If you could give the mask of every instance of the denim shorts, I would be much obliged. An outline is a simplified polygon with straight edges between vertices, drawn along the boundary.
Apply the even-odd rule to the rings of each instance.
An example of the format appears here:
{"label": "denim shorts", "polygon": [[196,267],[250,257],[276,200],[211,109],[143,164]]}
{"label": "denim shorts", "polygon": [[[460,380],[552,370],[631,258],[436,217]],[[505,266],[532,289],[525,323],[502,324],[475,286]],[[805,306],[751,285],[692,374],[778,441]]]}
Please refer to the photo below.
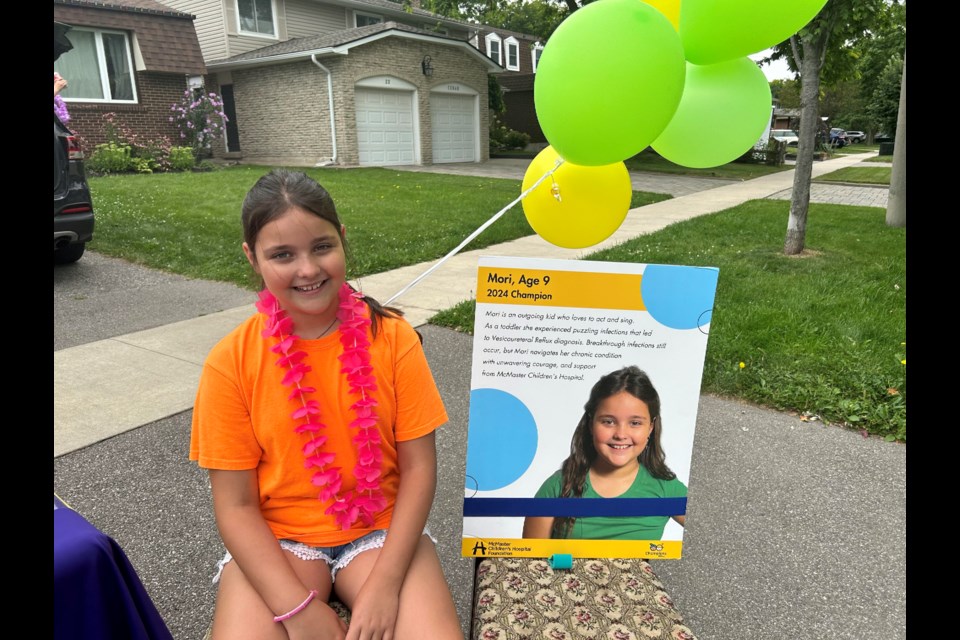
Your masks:
{"label": "denim shorts", "polygon": [[[383,547],[387,532],[386,528],[370,532],[351,542],[341,545],[329,547],[316,547],[292,540],[284,539],[279,540],[281,548],[292,553],[302,560],[323,560],[330,568],[332,581],[335,581],[337,572],[345,567],[362,552]],[[224,557],[218,564],[218,570],[212,582],[218,582],[224,566],[232,560],[232,556],[228,550]],[[428,536],[434,544],[438,543],[436,539],[426,527],[423,534]]]}

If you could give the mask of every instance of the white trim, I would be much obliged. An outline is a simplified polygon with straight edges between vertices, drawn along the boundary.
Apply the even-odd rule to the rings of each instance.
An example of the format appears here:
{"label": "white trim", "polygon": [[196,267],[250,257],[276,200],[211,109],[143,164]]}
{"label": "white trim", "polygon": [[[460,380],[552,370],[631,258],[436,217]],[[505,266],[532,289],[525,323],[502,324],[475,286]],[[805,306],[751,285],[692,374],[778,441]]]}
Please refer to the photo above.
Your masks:
{"label": "white trim", "polygon": [[[94,37],[94,43],[101,86],[102,98],[77,98],[62,96],[67,103],[96,103],[137,104],[138,100],[136,74],[132,52],[132,40],[127,31],[86,27],[73,27],[72,30],[92,33]],[[111,96],[108,70],[106,64],[105,51],[102,38],[103,34],[119,35],[123,37],[125,52],[131,85],[132,99],[116,99]]]}
{"label": "white trim", "polygon": [[336,122],[334,110],[333,84],[331,71],[323,65],[314,56],[310,59],[315,65],[326,73],[328,93],[328,105],[331,128],[332,154],[326,162],[322,160],[318,162],[315,166],[325,166],[338,163],[338,151],[336,133]]}
{"label": "white trim", "polygon": [[[502,44],[502,39],[495,33],[490,33],[485,36],[486,48],[486,56],[502,67],[504,66]],[[496,48],[495,50],[497,54],[496,58],[492,55],[494,50],[494,44],[495,43]]]}
{"label": "white trim", "polygon": [[[276,0],[270,0],[273,28],[273,33],[270,34],[256,31],[248,31],[243,28],[243,23],[241,19],[239,7],[239,0],[234,0],[234,4],[237,28],[238,35],[248,36],[266,39],[277,40],[279,37],[278,33],[279,29],[278,18],[278,14]],[[252,0],[255,6],[257,0]]]}
{"label": "white trim", "polygon": [[531,60],[533,72],[536,73],[538,65],[538,51],[542,56],[542,52],[544,47],[539,41],[534,43],[531,47]]}
{"label": "white trim", "polygon": [[501,66],[493,62],[481,52],[467,42],[442,37],[411,33],[397,29],[386,30],[336,47],[327,47],[248,60],[228,62],[207,63],[207,69],[222,69],[245,68],[274,65],[279,62],[298,60],[308,60],[314,55],[319,56],[336,54],[347,55],[352,48],[368,44],[387,37],[396,37],[423,42],[436,43],[461,49],[477,57],[486,64],[490,73],[496,73],[503,70]]}
{"label": "white trim", "polygon": [[[505,39],[503,48],[504,54],[504,61],[502,64],[507,70],[514,71],[519,71],[520,67],[519,41],[515,37],[511,36]],[[510,51],[512,46],[513,49],[515,62],[512,66],[510,63]]]}
{"label": "white trim", "polygon": [[[358,24],[357,17],[362,16],[369,18],[374,18],[378,21],[370,24],[377,24],[381,23],[385,21],[384,16],[377,14],[364,11],[354,10],[353,13],[353,26],[358,29],[361,25]],[[368,25],[362,25],[365,26],[370,26]]]}

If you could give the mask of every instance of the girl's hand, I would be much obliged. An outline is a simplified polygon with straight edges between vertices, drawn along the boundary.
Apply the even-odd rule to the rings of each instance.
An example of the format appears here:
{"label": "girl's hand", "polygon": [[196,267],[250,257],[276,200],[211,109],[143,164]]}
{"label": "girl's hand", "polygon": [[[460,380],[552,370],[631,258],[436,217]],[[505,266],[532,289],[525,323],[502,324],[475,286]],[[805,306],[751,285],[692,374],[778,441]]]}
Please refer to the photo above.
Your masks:
{"label": "girl's hand", "polygon": [[351,611],[351,620],[345,640],[393,640],[399,605],[399,591],[379,585],[369,578],[358,593]]}
{"label": "girl's hand", "polygon": [[283,622],[286,631],[290,640],[344,640],[346,632],[346,626],[344,622],[329,605],[315,598],[305,609]]}

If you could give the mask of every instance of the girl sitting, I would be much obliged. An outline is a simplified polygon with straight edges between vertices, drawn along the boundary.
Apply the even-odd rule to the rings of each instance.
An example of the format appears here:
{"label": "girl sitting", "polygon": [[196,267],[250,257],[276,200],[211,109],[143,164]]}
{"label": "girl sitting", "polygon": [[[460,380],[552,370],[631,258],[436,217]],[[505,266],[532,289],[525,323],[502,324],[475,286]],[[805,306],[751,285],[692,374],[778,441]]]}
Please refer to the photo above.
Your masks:
{"label": "girl sitting", "polygon": [[[396,309],[385,308],[355,291],[346,281],[345,234],[329,193],[305,174],[276,170],[259,179],[242,204],[243,253],[265,286],[254,314],[212,348],[202,371],[193,416],[190,457],[209,472],[216,522],[227,551],[216,579],[219,583],[211,637],[225,640],[462,638],[459,621],[431,536],[424,530],[436,486],[435,430],[448,420],[417,334]],[[348,630],[327,603],[332,591],[352,610]]]}

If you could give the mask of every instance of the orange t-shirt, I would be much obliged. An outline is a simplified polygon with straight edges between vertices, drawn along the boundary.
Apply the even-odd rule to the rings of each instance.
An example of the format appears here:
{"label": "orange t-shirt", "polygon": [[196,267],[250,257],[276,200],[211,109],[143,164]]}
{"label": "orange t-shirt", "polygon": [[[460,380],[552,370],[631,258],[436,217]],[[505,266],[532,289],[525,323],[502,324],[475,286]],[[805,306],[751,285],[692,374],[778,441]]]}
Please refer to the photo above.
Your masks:
{"label": "orange t-shirt", "polygon": [[[427,435],[447,421],[447,415],[416,332],[404,318],[383,318],[369,349],[378,389],[373,393],[381,438],[382,461],[381,487],[388,506],[378,514],[372,530],[355,526],[344,532],[337,526],[334,517],[323,513],[330,504],[318,501],[319,489],[309,480],[317,468],[305,468],[302,447],[309,436],[295,433],[292,413],[300,403],[289,399],[291,388],[280,384],[286,370],[274,364],[279,356],[268,350],[277,340],[261,338],[266,316],[257,312],[219,342],[208,355],[201,376],[194,409],[189,458],[208,470],[257,470],[261,512],[276,537],[298,541],[315,546],[333,546],[347,543],[375,529],[388,528],[399,484],[396,443]],[[320,433],[329,438],[322,451],[335,453],[334,465],[341,468],[344,494],[355,486],[353,471],[357,461],[352,437],[358,432],[347,425],[356,418],[350,407],[360,396],[350,393],[346,375],[341,372],[339,331],[317,340],[298,340],[294,349],[308,352],[304,362],[312,368],[300,383],[317,389],[308,397],[320,402],[319,422],[327,426]]]}

